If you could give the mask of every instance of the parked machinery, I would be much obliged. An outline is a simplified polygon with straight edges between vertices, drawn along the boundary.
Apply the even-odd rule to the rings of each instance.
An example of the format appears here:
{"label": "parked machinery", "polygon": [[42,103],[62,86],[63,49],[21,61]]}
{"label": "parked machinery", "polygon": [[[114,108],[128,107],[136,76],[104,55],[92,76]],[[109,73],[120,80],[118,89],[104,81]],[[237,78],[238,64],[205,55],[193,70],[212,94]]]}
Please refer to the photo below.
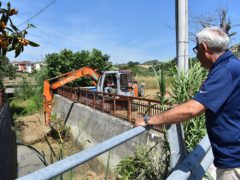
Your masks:
{"label": "parked machinery", "polygon": [[96,72],[96,71],[89,67],[83,67],[81,69],[69,72],[53,78],[45,80],[44,82],[43,97],[43,105],[45,117],[45,123],[46,125],[50,125],[51,113],[51,109],[53,97],[53,91],[62,86],[79,78],[86,76],[91,77],[91,78],[96,86],[96,90],[99,92],[102,92],[114,94],[125,96],[133,96],[135,97],[144,95],[144,88],[143,86],[139,86],[136,81],[133,81],[133,79],[131,71],[124,70],[120,71],[105,71],[100,74]]}

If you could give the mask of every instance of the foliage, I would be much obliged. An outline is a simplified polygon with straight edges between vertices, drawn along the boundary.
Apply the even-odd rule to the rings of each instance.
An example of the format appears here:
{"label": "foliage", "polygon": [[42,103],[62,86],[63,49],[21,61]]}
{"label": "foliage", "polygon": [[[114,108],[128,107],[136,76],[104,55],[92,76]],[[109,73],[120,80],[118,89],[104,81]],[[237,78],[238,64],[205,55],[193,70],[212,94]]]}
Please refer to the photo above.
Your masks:
{"label": "foliage", "polygon": [[153,147],[149,148],[145,146],[138,146],[134,155],[133,156],[129,156],[121,160],[119,164],[116,167],[115,171],[117,175],[119,180],[125,180],[146,179],[162,179],[166,178],[166,174],[164,173],[166,165],[167,164],[160,164],[160,159],[167,159],[164,157],[159,157],[159,151],[153,151],[153,148],[155,148],[157,144],[157,142]]}
{"label": "foliage", "polygon": [[[106,70],[110,70],[111,64],[108,60],[109,60],[109,56],[96,49],[93,49],[91,52],[83,50],[75,53],[70,50],[65,49],[58,53],[54,53],[46,55],[45,60],[47,66],[48,76],[50,78],[55,77],[68,72],[75,70],[77,70],[83,67],[88,66],[92,68],[92,69],[96,69],[99,72]],[[73,86],[81,84],[82,85],[90,85],[88,80],[87,82],[85,77],[79,80],[72,83]]]}
{"label": "foliage", "polygon": [[153,64],[153,68],[157,71],[162,70],[164,70],[164,75],[167,76],[172,76],[172,69],[177,65],[176,63],[176,59],[174,59],[170,61],[165,63],[157,64]]}
{"label": "foliage", "polygon": [[19,116],[24,116],[33,114],[37,112],[38,112],[39,106],[38,108],[38,104],[37,104],[35,99],[33,98],[35,97],[31,97],[26,100],[22,100],[14,98],[11,98],[10,105],[11,111],[12,109],[13,115],[14,117]]}
{"label": "foliage", "polygon": [[26,100],[30,97],[32,97],[35,93],[35,89],[24,77],[23,80],[16,89],[14,94],[16,98],[22,100]]}
{"label": "foliage", "polygon": [[0,91],[4,86],[1,80],[0,81]]}
{"label": "foliage", "polygon": [[151,60],[147,61],[141,64],[145,65],[149,65],[160,64],[163,63],[158,61],[158,60]]}
{"label": "foliage", "polygon": [[39,107],[42,107],[42,100],[43,100],[42,96],[43,90],[44,80],[48,79],[48,74],[47,74],[48,72],[46,67],[42,67],[41,69],[34,74],[34,76],[37,86],[34,88],[35,92],[35,96],[36,100],[39,105]]}
{"label": "foliage", "polygon": [[[199,62],[194,62],[196,63],[191,64],[188,73],[184,73],[182,72],[178,75],[177,69],[176,67],[173,73],[174,75],[172,81],[172,87],[170,92],[172,99],[171,99],[173,104],[174,103],[180,104],[187,101],[191,99],[199,89],[205,78],[206,78],[207,72],[206,70],[202,68]],[[190,151],[196,146],[206,133],[205,124],[205,120],[204,115],[200,115],[187,122],[184,123],[184,129],[186,145],[187,146],[187,150]]]}
{"label": "foliage", "polygon": [[240,44],[237,44],[233,46],[229,49],[234,53],[232,54],[235,54],[239,59],[240,57]]}
{"label": "foliage", "polygon": [[27,29],[34,27],[32,24],[28,24],[27,28],[24,28],[26,29],[20,31],[17,27],[17,26],[13,24],[11,17],[18,14],[18,12],[16,9],[12,8],[10,2],[7,3],[7,8],[1,8],[1,6],[2,4],[0,0],[0,13],[1,17],[0,24],[0,54],[5,55],[9,51],[15,51],[15,57],[16,57],[21,53],[24,51],[24,46],[30,45],[35,47],[39,46],[38,44],[26,39],[25,38],[25,37],[27,33]]}
{"label": "foliage", "polygon": [[[168,169],[170,161],[170,148],[167,139],[166,135],[166,131],[164,131],[164,140],[162,145],[161,146],[161,154],[158,154],[159,150],[158,150],[154,152],[153,150],[156,146],[158,143],[157,141],[156,143],[153,147],[149,148],[145,146],[141,146],[137,147],[135,154],[132,156],[127,157],[120,161],[115,170],[118,176],[118,179],[124,179],[122,180],[133,179],[166,179],[166,178],[168,174]],[[162,105],[166,102],[167,102],[165,97],[166,91],[165,81],[163,71],[157,72],[154,67],[152,68],[158,81],[159,88],[160,92],[160,94],[159,98]],[[150,106],[145,113],[146,114],[153,106]],[[157,158],[158,160],[155,159]]]}
{"label": "foliage", "polygon": [[38,76],[38,77],[36,81],[38,85],[36,86],[34,86],[24,78],[23,79],[23,80],[16,89],[14,95],[14,99],[13,97],[10,104],[11,108],[15,114],[16,115],[20,116],[29,115],[35,113],[41,109],[42,105],[42,90],[43,82],[38,79],[39,77],[41,80],[41,74],[39,71]]}
{"label": "foliage", "polygon": [[[165,97],[166,93],[166,85],[164,72],[163,70],[159,70],[158,74],[156,70],[153,66],[153,68],[154,72],[157,79],[160,93],[160,95],[158,95],[158,99],[159,99],[162,106],[169,104],[169,98],[167,98]],[[165,167],[163,173],[163,177],[167,177],[168,173],[169,175],[168,169],[170,162],[170,147],[168,142],[167,133],[165,126],[164,125],[164,130],[163,135],[164,133],[164,139],[162,149],[162,154],[163,154],[165,158],[164,161]]]}
{"label": "foliage", "polygon": [[13,65],[9,63],[9,59],[6,56],[0,55],[0,79],[3,79],[5,77],[10,77],[8,78],[12,79],[16,77],[16,69]]}
{"label": "foliage", "polygon": [[140,64],[141,63],[137,62],[130,61],[127,63],[128,67],[132,67]]}
{"label": "foliage", "polygon": [[167,101],[166,97],[165,99],[166,91],[166,85],[165,81],[164,72],[165,71],[161,70],[158,72],[156,71],[154,67],[152,68],[155,74],[155,76],[157,79],[160,92],[160,95],[158,95],[158,99],[159,99],[161,104],[164,105]]}
{"label": "foliage", "polygon": [[[46,142],[47,142],[50,152],[49,164],[53,164],[54,162],[59,161],[65,158],[67,154],[64,154],[67,152],[64,150],[68,149],[65,147],[67,141],[69,140],[70,134],[70,128],[66,126],[63,119],[57,118],[56,114],[51,117],[53,123],[51,129],[51,130],[49,133],[53,138],[58,139],[59,139],[58,144],[60,147],[56,152],[52,149],[54,149],[50,143],[46,134],[44,134]],[[56,180],[60,180],[67,179],[72,180],[74,176],[75,171],[76,170],[72,169],[52,179]]]}

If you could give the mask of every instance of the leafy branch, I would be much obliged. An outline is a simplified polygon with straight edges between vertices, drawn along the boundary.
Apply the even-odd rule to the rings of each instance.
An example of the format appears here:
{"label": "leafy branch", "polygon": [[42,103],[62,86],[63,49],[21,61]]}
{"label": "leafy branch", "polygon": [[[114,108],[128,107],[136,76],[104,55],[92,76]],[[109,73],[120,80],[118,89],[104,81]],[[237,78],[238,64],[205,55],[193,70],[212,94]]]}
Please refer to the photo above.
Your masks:
{"label": "leafy branch", "polygon": [[30,45],[31,46],[36,47],[40,45],[25,38],[27,32],[28,34],[27,29],[31,28],[36,26],[29,24],[28,24],[26,28],[22,30],[19,30],[14,24],[11,18],[13,16],[18,14],[18,12],[16,9],[12,8],[10,2],[7,3],[7,8],[1,8],[2,4],[0,0],[0,17],[1,15],[0,22],[0,54],[5,56],[7,52],[11,51],[15,51],[15,57],[19,56],[24,50],[24,46]]}

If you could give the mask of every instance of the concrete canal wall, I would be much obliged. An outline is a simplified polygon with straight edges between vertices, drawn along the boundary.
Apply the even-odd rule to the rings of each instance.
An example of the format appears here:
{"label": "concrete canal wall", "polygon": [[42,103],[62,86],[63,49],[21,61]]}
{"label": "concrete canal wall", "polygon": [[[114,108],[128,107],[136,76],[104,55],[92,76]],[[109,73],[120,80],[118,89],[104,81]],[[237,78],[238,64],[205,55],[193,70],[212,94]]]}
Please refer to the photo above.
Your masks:
{"label": "concrete canal wall", "polygon": [[[100,111],[79,103],[75,103],[71,101],[66,98],[59,95],[54,96],[53,108],[52,113],[58,118],[66,121],[66,125],[70,127],[70,131],[75,142],[77,142],[86,148],[96,145],[96,144],[111,138],[128,130],[134,127],[129,123],[129,122]],[[158,140],[163,138],[161,133],[151,130],[143,134],[111,150],[110,166],[112,170],[119,162],[119,161],[125,157],[133,154],[138,144],[139,145],[145,145],[150,146],[154,144]],[[97,157],[105,166],[107,162],[108,153],[104,153],[104,154]]]}

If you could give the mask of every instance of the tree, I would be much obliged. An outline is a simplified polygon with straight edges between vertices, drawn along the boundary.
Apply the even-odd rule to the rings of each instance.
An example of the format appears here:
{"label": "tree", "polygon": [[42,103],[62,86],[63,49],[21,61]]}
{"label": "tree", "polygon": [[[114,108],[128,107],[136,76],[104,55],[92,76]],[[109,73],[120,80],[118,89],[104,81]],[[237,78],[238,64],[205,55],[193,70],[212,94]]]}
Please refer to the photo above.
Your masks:
{"label": "tree", "polygon": [[0,79],[3,79],[5,77],[9,77],[11,79],[15,78],[16,73],[16,69],[14,65],[13,67],[13,65],[9,63],[9,59],[6,56],[0,55]]}
{"label": "tree", "polygon": [[27,33],[27,29],[34,27],[32,24],[28,24],[26,29],[20,30],[14,25],[12,20],[11,17],[18,14],[17,10],[13,8],[11,8],[11,5],[8,1],[7,6],[7,8],[1,8],[2,4],[0,0],[0,17],[1,15],[0,24],[0,89],[4,88],[3,87],[2,79],[6,76],[10,76],[12,79],[15,75],[15,68],[9,63],[9,59],[6,56],[7,52],[11,51],[15,51],[15,57],[20,56],[18,55],[24,51],[24,46],[30,45],[35,47],[39,46],[38,44],[26,39],[25,38],[25,37]]}
{"label": "tree", "polygon": [[141,63],[137,62],[130,61],[127,63],[128,67],[132,67],[140,64]]}
{"label": "tree", "polygon": [[[197,24],[197,27],[205,28],[206,27],[213,26],[217,26],[224,29],[224,30],[230,38],[231,38],[237,34],[237,32],[230,32],[232,31],[234,27],[240,26],[240,24],[234,24],[231,18],[228,14],[228,9],[226,8],[219,8],[215,11],[216,13],[217,14],[207,16],[195,17],[194,18],[194,24]],[[195,41],[195,37],[194,33],[190,33],[190,35],[194,35],[194,39]]]}
{"label": "tree", "polygon": [[[61,51],[59,52],[61,53],[54,53],[46,55],[45,60],[47,66],[48,76],[50,78],[55,77],[68,72],[75,70],[77,70],[83,67],[88,66],[92,68],[92,69],[96,69],[99,72],[110,69],[112,65],[108,60],[109,60],[109,56],[96,49],[93,49],[91,52],[84,50],[74,53],[70,50],[65,49]],[[85,80],[88,78],[81,78],[81,80],[77,80],[71,84],[75,86],[84,85],[89,85],[89,80]]]}

